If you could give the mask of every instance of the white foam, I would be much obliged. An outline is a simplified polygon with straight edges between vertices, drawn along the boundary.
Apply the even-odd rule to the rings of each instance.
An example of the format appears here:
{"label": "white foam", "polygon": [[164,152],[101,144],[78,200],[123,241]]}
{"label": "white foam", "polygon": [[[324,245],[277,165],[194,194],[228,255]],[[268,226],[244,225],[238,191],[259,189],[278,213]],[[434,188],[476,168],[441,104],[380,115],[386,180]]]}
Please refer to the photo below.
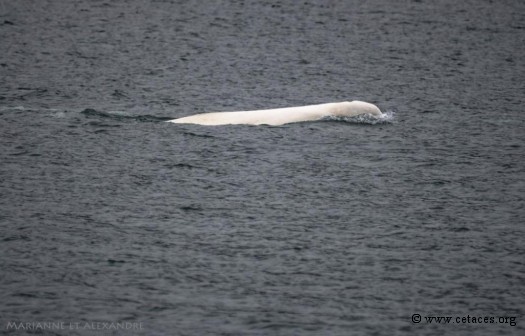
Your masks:
{"label": "white foam", "polygon": [[349,117],[340,117],[330,116],[323,118],[323,120],[330,121],[341,121],[350,123],[365,124],[386,124],[394,122],[394,118],[395,112],[391,110],[383,112],[379,115],[363,114],[355,116]]}

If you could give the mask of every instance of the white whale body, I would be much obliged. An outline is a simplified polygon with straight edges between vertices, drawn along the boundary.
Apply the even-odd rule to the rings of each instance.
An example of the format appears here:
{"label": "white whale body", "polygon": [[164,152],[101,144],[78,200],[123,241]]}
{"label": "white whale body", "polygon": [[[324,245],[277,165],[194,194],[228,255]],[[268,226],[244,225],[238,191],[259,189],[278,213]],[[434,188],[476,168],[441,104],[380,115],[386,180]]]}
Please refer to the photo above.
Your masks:
{"label": "white whale body", "polygon": [[359,101],[353,101],[349,102],[342,102],[303,106],[272,109],[255,110],[251,111],[223,112],[214,112],[198,114],[171,120],[167,122],[206,125],[235,125],[239,124],[258,125],[272,125],[276,126],[294,122],[311,121],[319,120],[328,117],[350,117],[364,114],[368,114],[374,117],[380,117],[383,115],[380,110],[376,105],[370,103]]}

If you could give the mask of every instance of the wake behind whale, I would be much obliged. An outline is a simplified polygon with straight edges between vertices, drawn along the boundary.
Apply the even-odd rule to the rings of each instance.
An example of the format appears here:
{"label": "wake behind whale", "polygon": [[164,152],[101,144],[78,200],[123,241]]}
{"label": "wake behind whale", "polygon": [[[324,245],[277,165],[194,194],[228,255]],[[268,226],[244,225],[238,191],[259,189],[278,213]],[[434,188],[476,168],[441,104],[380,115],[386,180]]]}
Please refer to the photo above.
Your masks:
{"label": "wake behind whale", "polygon": [[379,119],[385,116],[376,105],[370,103],[359,101],[354,101],[350,102],[342,102],[303,106],[272,109],[255,110],[251,111],[223,112],[214,112],[198,114],[186,117],[170,120],[167,122],[204,125],[237,125],[241,124],[254,125],[268,125],[277,126],[295,122],[312,121],[334,118],[344,118],[365,115],[375,119]]}

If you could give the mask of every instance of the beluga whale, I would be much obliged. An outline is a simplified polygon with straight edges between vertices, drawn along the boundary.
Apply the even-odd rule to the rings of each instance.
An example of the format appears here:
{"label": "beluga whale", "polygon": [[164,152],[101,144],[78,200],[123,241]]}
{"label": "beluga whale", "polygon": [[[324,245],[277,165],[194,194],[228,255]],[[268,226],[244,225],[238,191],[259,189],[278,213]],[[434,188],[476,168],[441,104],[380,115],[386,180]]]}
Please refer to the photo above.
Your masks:
{"label": "beluga whale", "polygon": [[197,114],[167,121],[174,123],[208,125],[238,125],[242,124],[251,125],[265,125],[278,126],[290,123],[309,121],[314,121],[332,117],[336,118],[343,117],[351,117],[365,114],[379,119],[383,114],[377,106],[373,104],[361,101],[346,101],[344,102],[338,102],[304,106],[269,109],[229,112],[213,112]]}

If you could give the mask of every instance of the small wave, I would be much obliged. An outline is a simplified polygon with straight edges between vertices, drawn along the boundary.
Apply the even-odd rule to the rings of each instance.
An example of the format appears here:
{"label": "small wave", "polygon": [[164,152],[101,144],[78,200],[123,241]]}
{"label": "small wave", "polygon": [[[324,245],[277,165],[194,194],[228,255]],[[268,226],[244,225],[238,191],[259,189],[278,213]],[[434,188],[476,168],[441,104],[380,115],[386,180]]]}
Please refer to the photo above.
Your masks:
{"label": "small wave", "polygon": [[29,109],[23,106],[0,106],[0,111],[11,111],[9,110],[16,111],[25,111]]}
{"label": "small wave", "polygon": [[394,122],[394,118],[395,112],[390,110],[385,112],[380,116],[374,116],[370,114],[363,114],[355,116],[349,117],[336,117],[332,116],[324,118],[322,120],[331,121],[340,121],[359,124],[368,124],[372,125],[379,124],[388,124]]}
{"label": "small wave", "polygon": [[104,112],[89,108],[88,108],[81,111],[80,113],[89,118],[93,118],[108,119],[120,121],[125,121],[129,120],[141,122],[161,122],[173,119],[171,117],[161,117],[150,115],[128,115],[122,111],[118,111]]}

